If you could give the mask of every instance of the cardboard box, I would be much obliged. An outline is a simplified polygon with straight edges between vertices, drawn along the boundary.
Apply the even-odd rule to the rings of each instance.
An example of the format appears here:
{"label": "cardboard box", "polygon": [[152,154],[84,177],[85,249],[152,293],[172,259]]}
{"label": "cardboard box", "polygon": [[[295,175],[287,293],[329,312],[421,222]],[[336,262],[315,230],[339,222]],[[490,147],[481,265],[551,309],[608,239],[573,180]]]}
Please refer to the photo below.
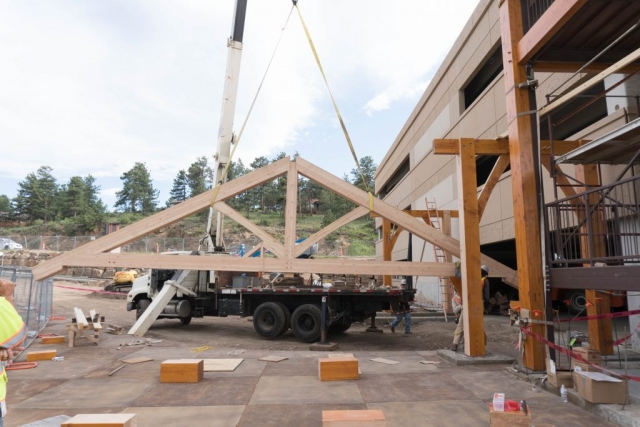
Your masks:
{"label": "cardboard box", "polygon": [[490,404],[490,427],[530,427],[533,423],[532,414],[531,414],[529,405],[527,405],[527,414],[525,415],[524,411],[506,411],[502,412],[494,411],[492,404]]}
{"label": "cardboard box", "polygon": [[563,385],[567,388],[573,388],[573,376],[571,371],[561,370],[557,370],[554,361],[550,359],[547,359],[547,380],[549,384],[559,389]]}
{"label": "cardboard box", "polygon": [[571,368],[572,371],[577,372],[603,372],[600,368],[572,359]]}
{"label": "cardboard box", "polygon": [[160,380],[161,383],[197,383],[203,379],[204,367],[204,361],[201,359],[179,359],[175,360],[167,360],[161,363]]}
{"label": "cardboard box", "polygon": [[600,364],[602,361],[601,355],[599,351],[591,349],[584,347],[576,347],[571,350],[578,354],[585,360],[598,364]]}
{"label": "cardboard box", "polygon": [[574,372],[574,383],[579,396],[592,403],[617,404],[626,404],[628,397],[628,385],[626,380],[616,376],[608,375],[598,372]]}

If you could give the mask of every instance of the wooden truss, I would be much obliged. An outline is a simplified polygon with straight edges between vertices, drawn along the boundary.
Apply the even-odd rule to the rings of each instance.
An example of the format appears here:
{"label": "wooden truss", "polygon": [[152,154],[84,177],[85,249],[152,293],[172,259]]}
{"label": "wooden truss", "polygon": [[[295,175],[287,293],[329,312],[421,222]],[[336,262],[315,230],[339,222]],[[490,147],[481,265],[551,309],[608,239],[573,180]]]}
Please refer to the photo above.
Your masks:
{"label": "wooden truss", "polygon": [[[42,263],[32,269],[35,280],[41,280],[59,273],[70,266],[186,269],[279,272],[299,272],[423,276],[450,276],[454,274],[453,263],[433,262],[404,262],[333,259],[297,259],[309,246],[346,224],[367,214],[372,213],[388,220],[434,245],[455,256],[460,256],[460,242],[438,231],[417,219],[379,199],[375,199],[370,207],[370,195],[339,178],[298,157],[293,162],[287,157],[265,167],[223,184],[220,188],[214,208],[240,224],[261,239],[262,243],[249,252],[253,253],[263,246],[277,257],[238,258],[222,256],[175,256],[121,253],[115,254],[110,251],[208,208],[210,204],[213,190],[208,191],[87,244]],[[354,210],[313,235],[296,246],[296,214],[298,174],[316,182],[358,205]],[[226,204],[225,200],[286,174],[287,178],[287,196],[285,208],[285,231],[284,244]],[[481,261],[490,266],[492,275],[501,278],[507,283],[517,286],[516,271],[484,255]]]}

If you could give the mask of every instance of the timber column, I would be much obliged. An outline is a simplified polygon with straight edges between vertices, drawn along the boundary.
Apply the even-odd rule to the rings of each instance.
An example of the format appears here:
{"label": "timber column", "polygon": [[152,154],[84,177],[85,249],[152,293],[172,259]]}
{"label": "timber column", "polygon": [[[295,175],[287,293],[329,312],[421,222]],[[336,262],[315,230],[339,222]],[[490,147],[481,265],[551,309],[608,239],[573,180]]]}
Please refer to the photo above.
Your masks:
{"label": "timber column", "polygon": [[[506,90],[506,109],[508,128],[514,212],[520,306],[531,311],[532,318],[535,310],[545,313],[543,293],[544,285],[543,279],[537,187],[536,182],[536,158],[534,154],[533,127],[532,123],[536,115],[526,114],[530,109],[530,91],[528,87],[519,88],[515,86],[527,81],[526,66],[518,63],[517,46],[523,35],[523,19],[520,0],[503,0],[500,5],[500,21],[504,68],[504,78]],[[528,336],[524,344],[523,366],[533,370],[543,370],[546,351],[541,343]],[[543,325],[531,325],[531,331],[545,337],[545,329]]]}

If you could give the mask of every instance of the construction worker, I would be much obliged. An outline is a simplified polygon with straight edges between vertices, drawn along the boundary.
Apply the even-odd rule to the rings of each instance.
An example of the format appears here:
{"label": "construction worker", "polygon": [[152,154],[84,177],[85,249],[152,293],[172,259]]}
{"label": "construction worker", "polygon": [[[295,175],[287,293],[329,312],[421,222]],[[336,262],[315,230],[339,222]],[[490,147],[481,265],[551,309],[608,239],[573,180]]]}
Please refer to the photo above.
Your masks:
{"label": "construction worker", "polygon": [[485,304],[485,308],[489,306],[490,292],[490,283],[488,279],[489,272],[489,268],[485,265],[481,265],[481,279],[482,283],[483,299]]}
{"label": "construction worker", "polygon": [[0,382],[0,427],[4,427],[4,421],[6,414],[6,388],[7,378],[5,370],[6,363],[14,358],[14,352],[18,352],[25,349],[20,346],[27,335],[27,328],[22,319],[13,306],[13,292],[15,288],[15,283],[0,279]]}
{"label": "construction worker", "polygon": [[[396,317],[391,324],[391,332],[395,334],[395,329],[404,318],[405,330],[404,336],[406,337],[411,334],[410,330],[411,324],[411,317],[410,313],[411,309],[409,303],[400,303],[398,309],[394,313]],[[406,288],[406,279],[401,279],[401,288],[404,289]]]}

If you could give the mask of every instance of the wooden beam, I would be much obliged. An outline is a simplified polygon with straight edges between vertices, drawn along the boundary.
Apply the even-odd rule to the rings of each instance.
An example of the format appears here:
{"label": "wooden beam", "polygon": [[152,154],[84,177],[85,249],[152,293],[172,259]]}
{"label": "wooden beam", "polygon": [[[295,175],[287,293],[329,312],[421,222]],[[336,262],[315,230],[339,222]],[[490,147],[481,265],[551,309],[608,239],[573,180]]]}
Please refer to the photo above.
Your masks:
{"label": "wooden beam", "polygon": [[[517,42],[522,38],[523,30],[521,0],[504,0],[499,9],[506,98],[506,109],[508,129],[514,211],[514,222],[518,271],[519,295],[521,306],[531,312],[537,311],[545,314],[544,297],[544,287],[538,206],[538,193],[536,183],[536,167],[532,126],[532,115],[522,114],[535,108],[530,97],[530,89],[515,87],[520,83],[527,80],[526,68],[517,61]],[[543,344],[535,340],[527,340],[524,346],[523,363],[526,368],[542,371],[545,367],[544,358],[545,350]],[[542,336],[546,336],[545,325],[531,325],[532,331]]]}
{"label": "wooden beam", "polygon": [[[581,62],[567,62],[545,61],[535,61],[533,65],[535,72],[566,73],[574,73],[581,69],[585,64]],[[593,63],[583,69],[582,72],[587,73],[598,73],[610,67],[614,63],[603,63]],[[640,64],[633,63],[621,69],[620,68],[619,73],[624,74],[632,74],[640,70]]]}
{"label": "wooden beam", "polygon": [[[148,235],[157,230],[177,222],[193,214],[209,208],[214,189],[201,194],[162,211],[110,234],[39,264],[32,269],[34,280],[42,280],[61,272],[64,266],[75,265],[72,261],[76,255],[87,253],[99,253],[108,251],[124,245],[132,241]],[[217,200],[222,201],[269,181],[287,172],[290,159],[287,157],[236,179],[227,182],[220,186]]]}
{"label": "wooden beam", "polygon": [[452,263],[432,262],[419,263],[415,262],[392,261],[388,262],[346,259],[295,259],[291,261],[280,258],[244,258],[227,255],[207,255],[203,256],[144,254],[120,254],[105,253],[101,254],[85,254],[79,255],[73,260],[80,266],[145,268],[181,269],[188,270],[216,270],[246,272],[272,272],[295,273],[304,272],[313,273],[379,275],[392,274],[396,275],[449,276],[454,274],[455,268]]}
{"label": "wooden beam", "polygon": [[457,157],[458,187],[458,197],[459,213],[461,274],[462,284],[462,297],[465,313],[463,317],[464,323],[465,354],[469,356],[485,356],[484,325],[484,304],[481,283],[481,273],[479,224],[476,171],[474,139],[459,139],[459,153]]}
{"label": "wooden beam", "polygon": [[[419,221],[402,211],[379,199],[375,199],[373,207],[374,212],[396,224],[420,238],[438,246],[445,252],[449,252],[455,256],[460,256],[460,242],[427,225],[423,221]],[[302,158],[298,156],[297,160],[299,173],[304,176],[315,181],[319,184],[331,189],[345,198],[361,206],[369,207],[369,194],[333,175],[321,169]],[[490,268],[491,277],[500,277],[506,283],[516,288],[518,287],[517,275],[514,270],[495,260],[482,254],[482,263]]]}
{"label": "wooden beam", "polygon": [[610,75],[622,72],[620,71],[639,58],[640,58],[640,47],[621,60],[606,69],[594,77],[578,86],[539,110],[539,116],[541,117],[551,112],[582,92],[600,82]]}
{"label": "wooden beam", "polygon": [[555,0],[523,37],[517,42],[517,54],[516,59],[519,64],[524,65],[538,52],[542,49],[544,45],[552,39],[558,32],[587,2],[587,0]]}
{"label": "wooden beam", "polygon": [[[497,140],[475,139],[476,149],[476,155],[498,155],[509,154],[509,139],[503,139]],[[446,139],[434,139],[434,154],[453,155],[457,155],[459,152],[457,145],[458,140]],[[553,142],[555,156],[564,155],[577,148],[588,141],[567,141],[559,140]],[[540,145],[541,155],[547,155],[551,154],[551,142],[548,140],[541,140]]]}
{"label": "wooden beam", "polygon": [[261,242],[257,244],[252,248],[252,249],[245,253],[245,254],[243,257],[243,258],[247,258],[263,248],[263,243]]}
{"label": "wooden beam", "polygon": [[[570,198],[576,195],[575,189],[571,186],[571,182],[569,180],[565,175],[561,173],[560,166],[555,164],[556,174],[556,180],[560,187],[559,187],[565,196],[565,197]],[[551,175],[551,163],[549,154],[541,156],[541,161],[543,165]],[[572,199],[572,204],[581,204],[581,199]]]}
{"label": "wooden beam", "polygon": [[[590,228],[586,223],[580,228],[581,240],[580,248],[582,258],[599,257],[607,257],[605,237],[607,233],[607,226],[604,211],[600,208],[595,210],[589,219],[591,223]],[[604,355],[614,355],[612,332],[612,323],[611,319],[588,320],[589,346]],[[586,298],[592,305],[587,307],[587,315],[591,316],[611,313],[611,303],[609,293],[586,289],[585,294]],[[598,174],[597,165],[575,165],[575,178],[590,187],[597,187],[602,184]],[[593,209],[599,201],[599,196],[596,192],[588,196],[589,209]],[[587,219],[583,209],[577,209],[579,223]],[[591,246],[588,238],[592,237]],[[589,263],[583,266],[590,267]]]}
{"label": "wooden beam", "polygon": [[287,185],[285,211],[285,230],[284,245],[285,257],[289,260],[295,259],[295,246],[297,225],[298,177],[296,161],[289,163],[289,166],[287,176]]}
{"label": "wooden beam", "polygon": [[265,231],[257,225],[246,218],[241,214],[223,202],[218,202],[214,204],[215,210],[221,213],[235,221],[261,239],[265,247],[275,255],[278,257],[285,257],[285,253],[284,246],[274,237]]}
{"label": "wooden beam", "polygon": [[[435,216],[442,218],[447,214],[453,218],[458,218],[458,211],[454,210],[430,210],[402,210],[411,216],[418,218],[429,218]],[[372,218],[377,218],[381,216],[373,212],[370,214]]]}
{"label": "wooden beam", "polygon": [[391,251],[393,251],[393,249],[399,237],[399,236],[403,230],[402,227],[398,226],[396,226],[391,236],[390,245]]}
{"label": "wooden beam", "polygon": [[[490,196],[493,190],[497,184],[500,178],[510,163],[509,155],[504,154],[499,156],[481,192],[477,202],[478,214],[478,219],[480,222]],[[474,170],[475,168],[475,159],[474,161]]]}
{"label": "wooden beam", "polygon": [[328,235],[345,225],[369,213],[369,211],[366,207],[359,206],[350,212],[330,224],[306,239],[297,245],[295,254],[296,258],[299,256],[316,243],[323,239]]}
{"label": "wooden beam", "polygon": [[[448,313],[452,312],[452,308],[451,301],[452,297],[451,286],[453,285],[450,278],[456,276],[449,276],[448,280],[451,285],[445,287],[443,294],[443,309]],[[442,233],[447,236],[451,236],[451,215],[446,212],[442,219],[442,224],[441,229]],[[447,252],[444,252],[446,262],[452,262],[453,258],[451,254]]]}

